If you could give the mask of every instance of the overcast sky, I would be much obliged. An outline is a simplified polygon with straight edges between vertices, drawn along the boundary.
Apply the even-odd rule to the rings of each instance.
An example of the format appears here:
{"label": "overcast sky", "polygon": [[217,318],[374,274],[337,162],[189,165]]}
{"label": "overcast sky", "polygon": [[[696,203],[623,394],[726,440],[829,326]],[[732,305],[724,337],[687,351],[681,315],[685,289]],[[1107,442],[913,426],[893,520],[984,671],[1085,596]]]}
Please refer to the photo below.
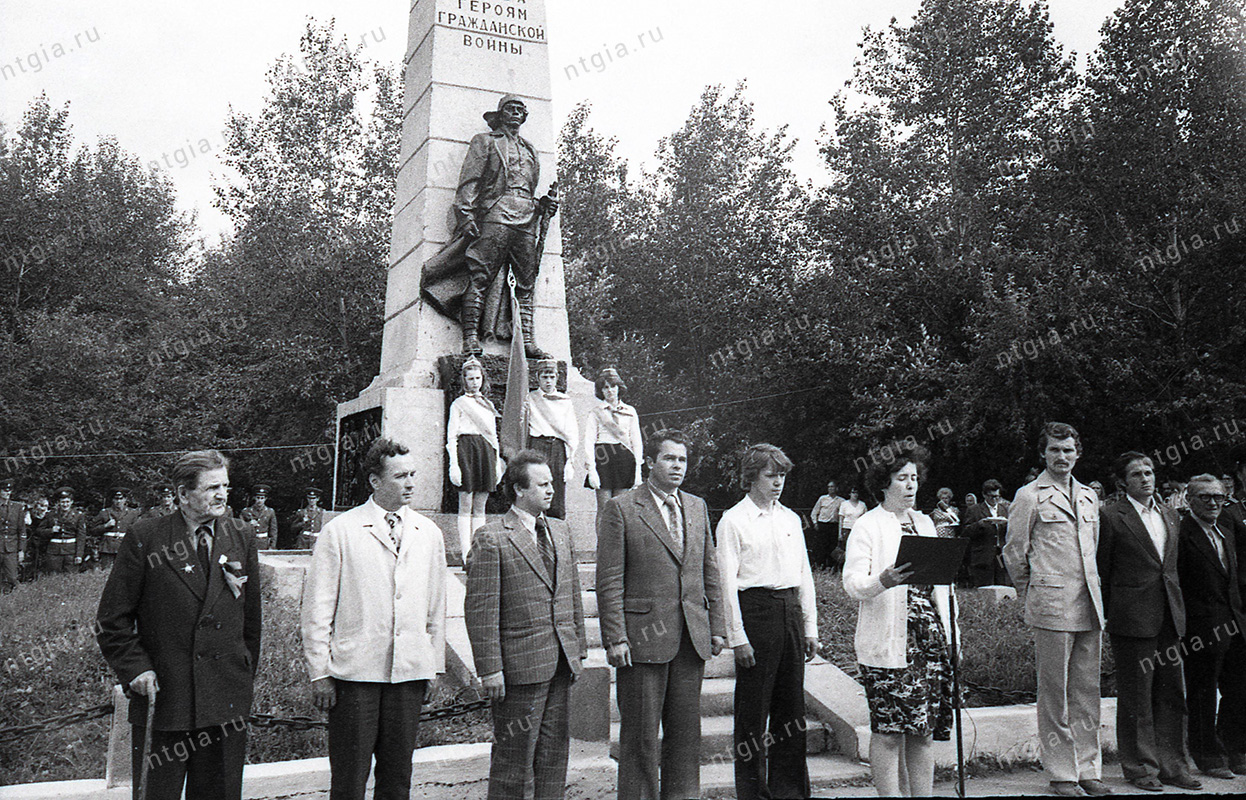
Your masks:
{"label": "overcast sky", "polygon": [[[55,105],[69,100],[75,137],[88,143],[108,134],[145,160],[167,163],[184,207],[195,210],[210,241],[229,225],[211,205],[213,175],[220,175],[221,130],[230,108],[256,112],[265,95],[265,72],[279,53],[295,51],[307,17],[335,18],[338,32],[363,45],[365,58],[398,64],[406,47],[407,0],[216,0],[210,4],[169,0],[0,0],[0,119],[11,134],[30,100],[44,90]],[[736,0],[546,0],[557,128],[578,101],[592,101],[594,128],[620,139],[620,153],[635,164],[649,160],[659,138],[678,128],[706,85],[747,79],[759,121],[770,129],[785,124],[798,140],[797,169],[801,176],[823,180],[814,148],[820,126],[829,120],[826,102],[850,76],[863,26],[884,26],[893,16],[907,22],[918,9],[919,0],[797,0],[766,4]],[[1083,63],[1098,42],[1100,24],[1117,8],[1118,0],[1050,0],[1055,37]],[[616,53],[619,42],[629,43],[630,55],[593,65],[594,54]],[[643,50],[634,46],[642,34],[647,43]]]}

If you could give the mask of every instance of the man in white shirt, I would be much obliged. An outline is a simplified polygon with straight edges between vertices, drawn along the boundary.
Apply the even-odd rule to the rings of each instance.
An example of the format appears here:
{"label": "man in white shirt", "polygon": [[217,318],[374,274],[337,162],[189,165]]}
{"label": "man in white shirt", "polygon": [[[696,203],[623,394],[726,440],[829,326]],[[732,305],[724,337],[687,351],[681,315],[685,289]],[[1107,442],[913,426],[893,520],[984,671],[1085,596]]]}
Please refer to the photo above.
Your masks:
{"label": "man in white shirt", "polygon": [[376,761],[375,800],[408,800],[413,754],[421,706],[430,681],[445,669],[445,587],[446,565],[443,535],[437,525],[407,506],[415,490],[416,461],[405,446],[383,437],[372,444],[361,465],[374,491],[369,501],[327,522],[317,541],[305,583],[302,611],[302,633],[315,704],[328,712],[328,744],[331,773],[330,800],[363,800],[373,757]]}
{"label": "man in white shirt", "polygon": [[1193,791],[1202,787],[1190,774],[1185,749],[1185,692],[1180,658],[1172,657],[1185,630],[1186,613],[1178,575],[1178,548],[1179,520],[1175,512],[1155,503],[1155,475],[1151,458],[1134,450],[1118,457],[1114,470],[1118,486],[1124,487],[1125,498],[1102,509],[1097,557],[1108,633],[1116,664],[1117,706],[1117,742],[1123,776],[1136,787],[1149,791],[1162,791],[1164,783]]}
{"label": "man in white shirt", "polygon": [[804,663],[818,652],[817,611],[813,580],[799,516],[778,502],[792,464],[783,451],[771,444],[757,444],[746,450],[741,464],[742,484],[749,494],[724,514],[717,527],[720,575],[727,623],[727,644],[735,651],[736,671],[734,744],[736,796],[742,800],[757,798],[808,798],[811,792],[806,759],[805,712],[803,683]]}

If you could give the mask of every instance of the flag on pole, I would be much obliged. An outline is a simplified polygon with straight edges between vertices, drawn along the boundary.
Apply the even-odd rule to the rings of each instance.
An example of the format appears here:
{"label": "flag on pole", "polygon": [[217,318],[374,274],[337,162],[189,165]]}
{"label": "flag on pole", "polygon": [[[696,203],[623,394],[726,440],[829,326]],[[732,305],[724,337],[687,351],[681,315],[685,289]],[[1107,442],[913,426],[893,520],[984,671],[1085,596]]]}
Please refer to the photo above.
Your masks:
{"label": "flag on pole", "polygon": [[512,338],[508,369],[507,387],[503,409],[500,440],[503,458],[508,460],[523,448],[526,439],[524,429],[525,423],[523,411],[529,384],[529,377],[521,319],[517,300],[512,288],[511,294],[512,310]]}

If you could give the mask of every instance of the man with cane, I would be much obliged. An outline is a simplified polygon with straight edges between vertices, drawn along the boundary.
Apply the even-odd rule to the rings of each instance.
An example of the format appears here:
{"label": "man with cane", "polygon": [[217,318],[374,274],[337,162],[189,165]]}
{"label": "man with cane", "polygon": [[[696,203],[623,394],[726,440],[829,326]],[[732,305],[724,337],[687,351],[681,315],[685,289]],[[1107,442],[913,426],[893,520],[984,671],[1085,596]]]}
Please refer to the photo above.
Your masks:
{"label": "man with cane", "polygon": [[251,707],[254,675],[260,652],[261,604],[257,548],[250,526],[228,516],[228,460],[214,449],[187,453],[176,462],[171,474],[179,502],[178,512],[138,522],[124,538],[101,598],[97,618],[97,638],[104,656],[130,694],[134,796],[142,800],[179,800],[185,787],[185,800],[240,800],[246,748],[246,722]]}

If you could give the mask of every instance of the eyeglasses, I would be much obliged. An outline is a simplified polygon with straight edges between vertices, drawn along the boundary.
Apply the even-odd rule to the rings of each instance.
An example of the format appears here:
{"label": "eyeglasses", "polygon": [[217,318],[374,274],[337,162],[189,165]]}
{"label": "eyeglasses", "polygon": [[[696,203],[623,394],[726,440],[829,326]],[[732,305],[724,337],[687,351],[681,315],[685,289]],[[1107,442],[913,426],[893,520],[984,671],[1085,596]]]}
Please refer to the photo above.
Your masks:
{"label": "eyeglasses", "polygon": [[1193,496],[1202,502],[1209,504],[1224,504],[1228,502],[1229,498],[1227,494],[1198,493]]}

